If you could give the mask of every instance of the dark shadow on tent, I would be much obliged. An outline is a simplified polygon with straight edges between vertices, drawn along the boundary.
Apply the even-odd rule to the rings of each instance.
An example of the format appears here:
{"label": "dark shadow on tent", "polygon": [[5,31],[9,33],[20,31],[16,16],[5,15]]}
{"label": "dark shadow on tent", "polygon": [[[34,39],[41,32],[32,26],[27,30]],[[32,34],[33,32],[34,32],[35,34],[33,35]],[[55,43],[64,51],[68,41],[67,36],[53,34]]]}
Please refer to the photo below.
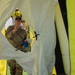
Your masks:
{"label": "dark shadow on tent", "polygon": [[[56,57],[56,63],[55,64],[57,75],[66,75],[64,70],[64,66],[62,65],[64,65],[62,59],[62,55],[59,44],[58,35],[57,36],[57,41],[55,53]],[[59,3],[62,15],[65,26],[67,34],[68,37],[68,28],[67,15],[66,4],[66,0],[59,0]]]}

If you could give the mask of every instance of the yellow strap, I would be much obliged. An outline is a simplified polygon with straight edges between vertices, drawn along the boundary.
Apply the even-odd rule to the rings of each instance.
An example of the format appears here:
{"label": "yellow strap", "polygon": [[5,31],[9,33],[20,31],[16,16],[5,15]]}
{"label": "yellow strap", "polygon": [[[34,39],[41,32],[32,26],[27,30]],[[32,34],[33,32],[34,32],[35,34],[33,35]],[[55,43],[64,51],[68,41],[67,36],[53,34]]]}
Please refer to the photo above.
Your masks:
{"label": "yellow strap", "polygon": [[0,60],[0,75],[6,75],[6,60]]}

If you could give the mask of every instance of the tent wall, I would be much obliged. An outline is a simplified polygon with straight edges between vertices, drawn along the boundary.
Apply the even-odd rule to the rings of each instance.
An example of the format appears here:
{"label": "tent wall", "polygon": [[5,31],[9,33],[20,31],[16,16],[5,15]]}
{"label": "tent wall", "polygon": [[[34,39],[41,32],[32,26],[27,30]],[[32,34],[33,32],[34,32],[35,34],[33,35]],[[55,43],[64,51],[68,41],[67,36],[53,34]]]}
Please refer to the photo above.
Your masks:
{"label": "tent wall", "polygon": [[[61,74],[59,75],[64,74],[65,75],[64,65],[63,61],[62,54],[59,43],[58,36],[57,34],[57,43],[55,52],[56,54],[56,62],[55,67],[56,65],[56,71],[58,75]],[[66,0],[59,0],[59,3],[62,15],[64,23],[66,30],[67,36],[68,38],[68,28],[67,15],[66,2]]]}
{"label": "tent wall", "polygon": [[67,15],[68,19],[68,23],[69,37],[69,41],[70,51],[71,65],[71,75],[75,75],[75,0],[66,0],[67,9],[67,13],[68,17]]}

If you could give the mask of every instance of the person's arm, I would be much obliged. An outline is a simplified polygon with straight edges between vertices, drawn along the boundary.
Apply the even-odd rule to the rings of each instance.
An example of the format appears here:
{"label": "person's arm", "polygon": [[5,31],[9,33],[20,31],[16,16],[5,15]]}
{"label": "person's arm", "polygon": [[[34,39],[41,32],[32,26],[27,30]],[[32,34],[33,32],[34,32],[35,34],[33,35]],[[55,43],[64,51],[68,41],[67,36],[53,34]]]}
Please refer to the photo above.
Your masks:
{"label": "person's arm", "polygon": [[27,30],[28,26],[28,25],[26,21],[24,19],[22,22],[23,25]]}
{"label": "person's arm", "polygon": [[7,29],[6,31],[5,29],[5,37],[8,39],[12,38],[12,33],[10,25]]}

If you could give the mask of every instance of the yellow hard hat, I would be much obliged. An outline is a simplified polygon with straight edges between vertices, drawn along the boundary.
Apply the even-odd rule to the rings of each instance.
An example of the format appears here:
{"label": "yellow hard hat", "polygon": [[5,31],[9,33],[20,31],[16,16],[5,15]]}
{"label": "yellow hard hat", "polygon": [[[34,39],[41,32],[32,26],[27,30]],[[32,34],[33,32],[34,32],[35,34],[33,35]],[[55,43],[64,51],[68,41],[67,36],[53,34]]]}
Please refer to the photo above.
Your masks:
{"label": "yellow hard hat", "polygon": [[10,16],[14,17],[22,17],[22,15],[18,8],[16,8],[15,12]]}
{"label": "yellow hard hat", "polygon": [[21,12],[20,11],[16,11],[15,14],[15,16],[21,16]]}

